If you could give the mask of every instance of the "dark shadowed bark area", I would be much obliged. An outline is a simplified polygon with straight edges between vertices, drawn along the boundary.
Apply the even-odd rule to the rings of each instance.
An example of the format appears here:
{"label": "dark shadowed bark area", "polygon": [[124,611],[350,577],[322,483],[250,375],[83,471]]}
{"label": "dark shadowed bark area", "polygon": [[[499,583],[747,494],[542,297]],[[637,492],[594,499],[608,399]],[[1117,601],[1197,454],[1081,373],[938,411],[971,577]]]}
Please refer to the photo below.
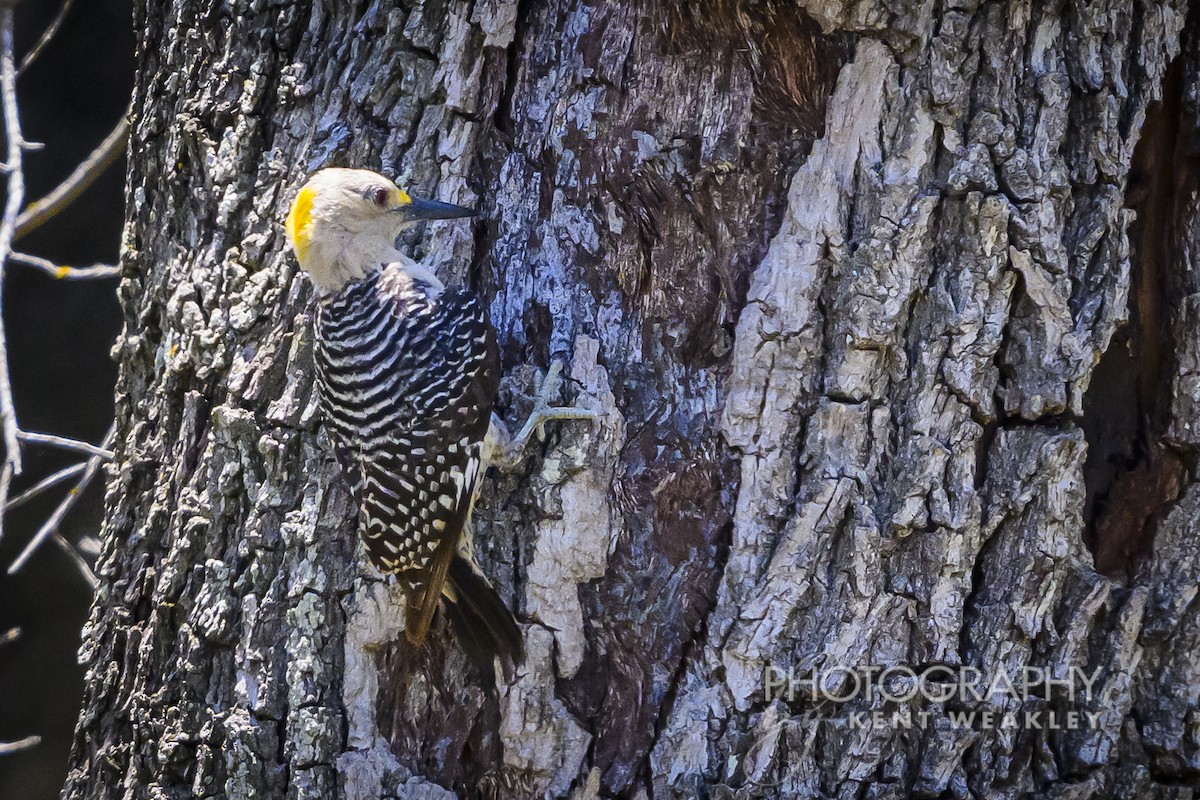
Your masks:
{"label": "dark shadowed bark area", "polygon": [[[1180,2],[958,3],[820,0],[321,2],[174,0],[142,5],[123,266],[117,457],[110,477],[99,596],[85,633],[86,695],[66,797],[635,797],[1191,797],[1200,784],[1199,490],[1192,485],[1200,432],[1200,210],[1197,204],[1200,27]],[[554,361],[565,365],[564,400],[606,412],[601,423],[556,426],[520,472],[490,479],[474,521],[483,563],[524,624],[528,664],[497,691],[486,685],[444,629],[420,652],[403,642],[401,601],[361,559],[352,503],[316,414],[312,377],[312,291],[285,250],[280,221],[304,176],[325,165],[369,166],[397,176],[416,194],[483,207],[479,222],[435,225],[408,244],[452,283],[469,283],[488,298],[506,369],[500,409],[510,422],[522,420],[540,376]],[[963,696],[946,705],[860,696],[840,706],[766,695],[764,669],[807,675],[866,665],[1096,678],[1090,698]],[[951,711],[1091,711],[1082,730],[956,728]],[[928,712],[923,726],[849,724],[854,712]],[[847,694],[844,671],[827,688]]]}

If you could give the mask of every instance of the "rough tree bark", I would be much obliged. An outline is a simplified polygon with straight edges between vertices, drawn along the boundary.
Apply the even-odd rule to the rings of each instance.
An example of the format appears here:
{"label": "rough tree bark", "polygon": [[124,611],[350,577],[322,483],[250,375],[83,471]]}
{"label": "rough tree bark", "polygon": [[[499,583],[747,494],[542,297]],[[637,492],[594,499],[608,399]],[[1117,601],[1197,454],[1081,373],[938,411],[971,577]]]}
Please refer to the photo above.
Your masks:
{"label": "rough tree bark", "polygon": [[[1200,490],[1192,482],[1200,438],[1200,215],[1197,202],[1200,30],[1181,1],[900,3],[893,0],[618,0],[460,0],[340,2],[173,0],[142,3],[121,296],[127,326],[117,345],[120,443],[109,485],[99,596],[85,634],[87,694],[65,797],[652,797],[1191,797],[1200,783],[1200,546],[1195,532]],[[538,371],[564,360],[570,399],[607,412],[602,425],[557,427],[524,473],[490,480],[475,521],[485,566],[526,623],[528,666],[512,684],[489,694],[444,630],[416,654],[399,637],[401,606],[359,559],[351,503],[315,417],[311,368],[311,291],[285,250],[279,222],[304,175],[328,164],[373,166],[402,176],[416,192],[485,209],[477,226],[436,226],[411,244],[453,282],[469,282],[487,296],[503,346],[505,416],[521,418]],[[875,697],[832,709],[765,697],[762,671],[868,665],[1097,672],[1095,730],[959,730],[936,704],[925,728],[847,725],[848,712],[893,709]],[[959,708],[1066,711],[1065,700],[991,698]]]}

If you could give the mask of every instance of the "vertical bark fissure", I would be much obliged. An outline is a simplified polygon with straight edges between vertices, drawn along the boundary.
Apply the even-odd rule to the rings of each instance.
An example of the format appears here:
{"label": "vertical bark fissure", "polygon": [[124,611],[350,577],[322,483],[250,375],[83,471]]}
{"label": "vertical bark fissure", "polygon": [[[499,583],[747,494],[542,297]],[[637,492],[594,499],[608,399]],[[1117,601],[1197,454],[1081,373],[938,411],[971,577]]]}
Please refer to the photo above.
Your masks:
{"label": "vertical bark fissure", "polygon": [[[1154,532],[1189,484],[1196,465],[1192,448],[1176,446],[1169,441],[1171,402],[1178,362],[1175,324],[1187,287],[1181,269],[1186,265],[1179,225],[1186,224],[1186,205],[1197,184],[1197,155],[1180,142],[1180,129],[1186,125],[1182,100],[1184,89],[1184,62],[1193,56],[1187,51],[1174,59],[1163,79],[1162,99],[1149,106],[1133,156],[1125,204],[1138,213],[1129,231],[1131,258],[1130,321],[1118,334],[1097,369],[1088,396],[1092,406],[1084,421],[1089,443],[1088,539],[1098,570],[1107,574],[1132,575],[1137,561],[1153,546]],[[1196,37],[1197,14],[1194,8],[1182,36],[1189,41]]]}

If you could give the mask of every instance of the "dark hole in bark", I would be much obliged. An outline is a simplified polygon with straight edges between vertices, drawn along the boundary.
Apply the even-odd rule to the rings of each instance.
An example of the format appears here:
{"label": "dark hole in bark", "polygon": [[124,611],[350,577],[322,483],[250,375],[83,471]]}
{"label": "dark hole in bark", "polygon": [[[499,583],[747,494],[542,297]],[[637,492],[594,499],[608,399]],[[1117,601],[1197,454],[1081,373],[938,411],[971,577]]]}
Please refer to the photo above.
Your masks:
{"label": "dark hole in bark", "polygon": [[[1188,201],[1197,187],[1197,161],[1184,102],[1186,52],[1174,61],[1164,77],[1162,100],[1150,104],[1132,159],[1125,204],[1138,213],[1129,230],[1131,270],[1128,323],[1117,334],[1096,368],[1084,402],[1083,426],[1089,449],[1084,474],[1087,487],[1085,540],[1092,551],[1097,570],[1108,575],[1129,575],[1139,558],[1150,551],[1157,526],[1186,483],[1191,458],[1166,442],[1175,367],[1175,349],[1171,321],[1183,292],[1181,225]],[[1197,15],[1190,16],[1184,41],[1195,39]]]}

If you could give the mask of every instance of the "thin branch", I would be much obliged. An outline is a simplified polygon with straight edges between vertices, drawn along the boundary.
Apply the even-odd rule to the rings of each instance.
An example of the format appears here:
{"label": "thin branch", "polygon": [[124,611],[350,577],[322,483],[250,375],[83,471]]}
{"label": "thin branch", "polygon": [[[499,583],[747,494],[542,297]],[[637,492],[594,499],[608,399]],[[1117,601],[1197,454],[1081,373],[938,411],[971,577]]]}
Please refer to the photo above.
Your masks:
{"label": "thin branch", "polygon": [[[83,462],[63,469],[49,476],[11,500],[4,506],[4,511],[9,511],[22,505],[54,487],[86,471],[89,463]],[[70,557],[81,575],[93,590],[98,586],[98,580],[80,551],[55,530],[52,534],[52,541]],[[0,644],[4,644],[5,638],[0,635]],[[15,628],[10,633],[20,631]],[[77,487],[71,491],[77,492]]]}
{"label": "thin branch", "polygon": [[19,440],[32,443],[45,445],[83,453],[105,461],[113,459],[113,452],[105,446],[98,446],[77,440],[51,434],[27,432],[19,430],[17,434]]}
{"label": "thin branch", "polygon": [[13,464],[6,459],[2,466],[0,466],[0,505],[0,535],[0,539],[3,539],[4,529],[4,512],[7,508],[9,495],[13,476]]}
{"label": "thin branch", "polygon": [[38,269],[56,279],[67,280],[83,280],[116,277],[120,275],[120,267],[115,265],[98,264],[87,267],[72,267],[57,265],[48,259],[24,253],[14,252],[10,255],[11,262]]}
{"label": "thin branch", "polygon": [[128,131],[128,122],[123,116],[116,126],[93,152],[77,166],[70,176],[44,197],[32,203],[20,213],[16,220],[14,239],[19,239],[52,218],[76,199],[110,166],[124,153]]}
{"label": "thin branch", "polygon": [[[79,480],[8,569],[8,574],[16,574],[47,538],[56,533],[62,521],[79,500],[99,469],[103,459],[96,455],[88,461],[86,470]],[[115,437],[115,426],[110,428],[101,448],[109,448]],[[107,449],[100,449],[104,452],[111,454]]]}
{"label": "thin branch", "polygon": [[74,1],[75,0],[64,0],[56,16],[33,47],[24,57],[17,71],[18,76],[26,70],[41,54],[44,49],[56,34],[61,26]]}
{"label": "thin branch", "polygon": [[[7,147],[7,160],[4,166],[8,175],[6,200],[0,224],[0,310],[3,306],[2,292],[4,273],[12,246],[16,220],[24,200],[24,178],[22,168],[22,149],[24,144],[19,121],[13,48],[13,5],[5,4],[0,7],[0,99],[2,103]],[[12,396],[6,338],[2,316],[0,311],[0,422],[3,428],[3,439],[6,451],[5,458],[13,475],[20,474],[22,466],[18,435],[19,429]]]}
{"label": "thin branch", "polygon": [[52,474],[7,502],[3,507],[3,511],[11,511],[25,504],[41,494],[58,485],[67,481],[80,474],[86,470],[86,461],[63,469]]}
{"label": "thin branch", "polygon": [[71,558],[78,571],[93,591],[99,586],[99,581],[87,562],[76,548],[57,531],[52,534],[52,541]]}
{"label": "thin branch", "polygon": [[[7,175],[6,198],[0,223],[0,423],[6,458],[0,470],[0,537],[3,533],[3,512],[23,503],[81,471],[83,475],[9,569],[10,574],[16,571],[48,537],[67,552],[93,589],[98,582],[83,557],[58,533],[58,528],[98,470],[102,460],[110,459],[114,429],[110,429],[103,448],[59,436],[21,432],[13,403],[4,321],[2,289],[6,267],[12,261],[40,268],[59,278],[80,279],[116,275],[115,268],[104,265],[81,269],[60,267],[44,259],[12,252],[12,241],[48,220],[78,197],[123,152],[128,126],[124,118],[102,143],[54,190],[21,213],[25,192],[22,151],[34,147],[24,139],[20,126],[13,39],[14,1],[0,2],[0,93],[7,146],[3,170]],[[83,452],[91,456],[85,466],[65,469],[42,481],[9,503],[11,480],[22,472],[21,440]],[[64,0],[58,14],[20,65],[22,70],[34,61],[60,28],[73,0]],[[0,755],[37,745],[41,737],[33,736],[14,742],[0,744]]]}
{"label": "thin branch", "polygon": [[0,756],[7,755],[36,746],[41,743],[41,737],[37,735],[33,735],[11,742],[0,742]]}

